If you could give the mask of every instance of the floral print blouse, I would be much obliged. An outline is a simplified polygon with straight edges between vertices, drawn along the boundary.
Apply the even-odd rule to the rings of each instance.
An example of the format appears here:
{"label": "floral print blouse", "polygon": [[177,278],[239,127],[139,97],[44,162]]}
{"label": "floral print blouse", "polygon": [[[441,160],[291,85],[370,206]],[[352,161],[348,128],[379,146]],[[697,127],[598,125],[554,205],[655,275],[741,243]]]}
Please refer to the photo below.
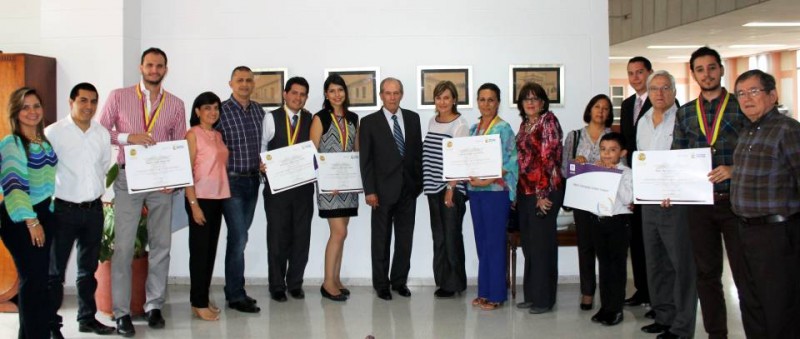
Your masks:
{"label": "floral print blouse", "polygon": [[523,120],[516,139],[518,154],[519,174],[518,187],[520,194],[531,195],[535,194],[540,199],[546,198],[548,194],[560,188],[564,179],[561,171],[563,147],[561,143],[563,134],[558,119],[551,111],[542,114],[536,122],[529,124]]}

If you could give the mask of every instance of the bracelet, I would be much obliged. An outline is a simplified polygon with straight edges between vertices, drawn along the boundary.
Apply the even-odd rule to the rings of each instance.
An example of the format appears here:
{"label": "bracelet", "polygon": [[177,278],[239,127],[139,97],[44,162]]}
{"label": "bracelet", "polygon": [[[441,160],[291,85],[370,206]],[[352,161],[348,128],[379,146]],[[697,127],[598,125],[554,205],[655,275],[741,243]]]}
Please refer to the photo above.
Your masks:
{"label": "bracelet", "polygon": [[189,201],[190,205],[194,205],[198,203],[197,202],[196,200],[191,200]]}
{"label": "bracelet", "polygon": [[27,222],[26,225],[29,228],[34,228],[40,225],[39,221],[37,220],[32,223],[28,224]]}

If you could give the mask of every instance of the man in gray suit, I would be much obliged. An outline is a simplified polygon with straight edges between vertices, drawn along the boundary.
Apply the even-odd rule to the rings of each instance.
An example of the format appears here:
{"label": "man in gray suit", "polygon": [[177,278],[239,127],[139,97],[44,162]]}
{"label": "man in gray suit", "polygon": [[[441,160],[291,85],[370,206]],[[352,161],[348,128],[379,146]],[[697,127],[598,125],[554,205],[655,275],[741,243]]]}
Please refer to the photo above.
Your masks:
{"label": "man in gray suit", "polygon": [[[382,109],[367,116],[362,119],[359,133],[360,163],[366,202],[372,208],[371,227],[372,275],[373,285],[379,298],[386,300],[392,300],[390,287],[403,297],[410,297],[411,293],[406,284],[409,272],[417,198],[422,192],[422,141],[419,115],[412,111],[399,108],[403,95],[403,87],[401,82],[394,78],[385,78],[380,85],[380,96],[383,103]],[[395,249],[390,276],[389,266],[392,224],[394,225]]]}

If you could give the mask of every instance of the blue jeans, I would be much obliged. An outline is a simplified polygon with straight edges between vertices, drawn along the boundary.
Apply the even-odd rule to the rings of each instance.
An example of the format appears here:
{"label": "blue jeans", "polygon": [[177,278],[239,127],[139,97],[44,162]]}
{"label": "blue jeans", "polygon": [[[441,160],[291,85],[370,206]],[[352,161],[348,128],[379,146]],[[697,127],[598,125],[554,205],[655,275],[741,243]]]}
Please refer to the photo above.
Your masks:
{"label": "blue jeans", "polygon": [[252,222],[258,198],[258,191],[260,183],[258,176],[240,176],[229,174],[229,182],[231,197],[222,203],[224,219],[228,229],[227,236],[227,244],[225,262],[225,285],[224,290],[226,298],[230,303],[243,300],[247,296],[244,286],[244,271],[245,267],[244,252],[248,239],[248,232]]}

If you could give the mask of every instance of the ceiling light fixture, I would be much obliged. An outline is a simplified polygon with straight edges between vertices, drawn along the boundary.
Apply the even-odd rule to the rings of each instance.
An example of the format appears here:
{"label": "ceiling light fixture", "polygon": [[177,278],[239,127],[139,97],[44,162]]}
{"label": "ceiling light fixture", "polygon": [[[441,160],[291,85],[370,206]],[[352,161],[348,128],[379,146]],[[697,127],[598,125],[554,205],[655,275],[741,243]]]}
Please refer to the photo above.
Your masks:
{"label": "ceiling light fixture", "polygon": [[741,26],[746,27],[800,27],[800,22],[750,22],[743,25]]}
{"label": "ceiling light fixture", "polygon": [[646,47],[649,49],[696,49],[702,47],[702,45],[651,45]]}
{"label": "ceiling light fixture", "polygon": [[609,60],[628,60],[634,57],[626,56],[609,56]]}
{"label": "ceiling light fixture", "polygon": [[730,45],[729,48],[736,49],[751,49],[770,48],[780,48],[788,46],[784,44],[742,44],[740,45]]}

